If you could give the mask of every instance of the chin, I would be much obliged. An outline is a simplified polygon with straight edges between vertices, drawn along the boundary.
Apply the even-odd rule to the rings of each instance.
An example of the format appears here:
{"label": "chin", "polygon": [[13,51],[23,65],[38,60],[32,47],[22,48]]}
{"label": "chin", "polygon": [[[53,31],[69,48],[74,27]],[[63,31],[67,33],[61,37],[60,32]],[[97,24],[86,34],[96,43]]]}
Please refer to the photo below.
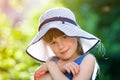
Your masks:
{"label": "chin", "polygon": [[65,61],[66,61],[70,59],[71,58],[65,57],[61,59]]}

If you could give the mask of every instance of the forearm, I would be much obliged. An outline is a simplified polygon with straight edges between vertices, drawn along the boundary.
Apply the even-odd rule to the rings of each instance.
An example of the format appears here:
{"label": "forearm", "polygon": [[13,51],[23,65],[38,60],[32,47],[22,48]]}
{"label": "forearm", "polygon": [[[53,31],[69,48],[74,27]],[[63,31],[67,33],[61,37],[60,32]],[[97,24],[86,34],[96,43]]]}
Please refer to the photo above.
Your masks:
{"label": "forearm", "polygon": [[48,73],[39,78],[36,80],[53,80],[50,74]]}
{"label": "forearm", "polygon": [[43,64],[36,70],[40,72],[41,71],[48,71],[46,64]]}
{"label": "forearm", "polygon": [[41,65],[35,72],[34,75],[34,80],[38,80],[38,78],[40,78],[44,75],[45,75],[48,70],[46,66],[46,64]]}
{"label": "forearm", "polygon": [[49,72],[51,76],[53,79],[54,80],[68,80],[68,78],[64,75],[63,71],[62,73],[61,71],[58,67],[55,62],[49,62],[48,67]]}

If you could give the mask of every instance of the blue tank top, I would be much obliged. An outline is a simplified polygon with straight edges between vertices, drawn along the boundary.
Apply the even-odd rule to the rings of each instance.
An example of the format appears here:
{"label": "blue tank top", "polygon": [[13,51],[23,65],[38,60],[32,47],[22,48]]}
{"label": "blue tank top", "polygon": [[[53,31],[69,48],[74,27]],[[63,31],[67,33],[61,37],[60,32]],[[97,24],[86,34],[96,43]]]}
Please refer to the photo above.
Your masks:
{"label": "blue tank top", "polygon": [[[84,58],[88,53],[86,53],[82,55],[73,61],[76,63],[77,63],[79,66]],[[70,74],[66,72],[67,73],[64,73],[66,77],[68,77],[69,80],[72,80],[73,76],[72,73]],[[90,79],[91,80],[92,80],[92,74]]]}

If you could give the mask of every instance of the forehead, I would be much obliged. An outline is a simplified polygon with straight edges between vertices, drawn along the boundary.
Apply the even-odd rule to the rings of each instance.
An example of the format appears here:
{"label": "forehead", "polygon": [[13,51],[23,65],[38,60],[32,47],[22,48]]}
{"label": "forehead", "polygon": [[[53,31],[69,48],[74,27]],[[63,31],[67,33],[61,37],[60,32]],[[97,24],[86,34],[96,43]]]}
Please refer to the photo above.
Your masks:
{"label": "forehead", "polygon": [[54,29],[50,29],[43,37],[43,40],[47,42],[51,42],[54,38],[56,38],[62,35],[65,35],[64,32],[61,31],[57,29],[53,28]]}

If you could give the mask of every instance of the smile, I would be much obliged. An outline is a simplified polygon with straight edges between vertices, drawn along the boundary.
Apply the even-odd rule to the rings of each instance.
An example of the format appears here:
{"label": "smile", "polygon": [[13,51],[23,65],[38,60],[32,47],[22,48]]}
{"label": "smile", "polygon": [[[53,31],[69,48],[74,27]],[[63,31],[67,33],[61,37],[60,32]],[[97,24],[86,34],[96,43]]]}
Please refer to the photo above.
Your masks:
{"label": "smile", "polygon": [[66,54],[68,51],[68,49],[62,52],[60,53],[62,54]]}

